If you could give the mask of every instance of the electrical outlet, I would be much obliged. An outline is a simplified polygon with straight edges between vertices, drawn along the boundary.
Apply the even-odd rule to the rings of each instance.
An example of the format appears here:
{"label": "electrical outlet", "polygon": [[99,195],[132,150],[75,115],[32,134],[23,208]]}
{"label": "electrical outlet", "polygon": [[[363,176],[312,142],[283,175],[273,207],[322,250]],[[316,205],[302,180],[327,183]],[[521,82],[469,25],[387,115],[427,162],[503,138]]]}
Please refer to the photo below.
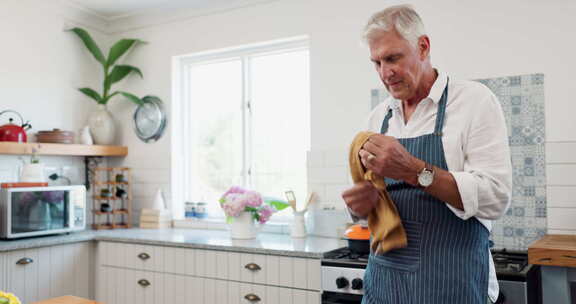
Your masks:
{"label": "electrical outlet", "polygon": [[62,166],[61,169],[61,175],[65,177],[69,178],[72,184],[79,184],[83,183],[83,177],[81,177],[79,168],[75,166]]}
{"label": "electrical outlet", "polygon": [[335,210],[336,208],[336,206],[334,202],[323,202],[320,204],[321,208],[319,209],[324,210]]}

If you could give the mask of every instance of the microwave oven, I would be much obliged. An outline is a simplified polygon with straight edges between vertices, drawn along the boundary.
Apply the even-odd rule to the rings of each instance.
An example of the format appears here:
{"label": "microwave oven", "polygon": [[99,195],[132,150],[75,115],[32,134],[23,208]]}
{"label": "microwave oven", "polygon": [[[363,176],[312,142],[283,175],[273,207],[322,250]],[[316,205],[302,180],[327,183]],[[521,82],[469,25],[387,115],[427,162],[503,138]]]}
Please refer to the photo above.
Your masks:
{"label": "microwave oven", "polygon": [[71,185],[69,186],[59,186],[8,188],[1,189],[0,196],[0,238],[9,239],[54,234],[66,233],[85,229],[86,223],[86,188],[82,185]]}

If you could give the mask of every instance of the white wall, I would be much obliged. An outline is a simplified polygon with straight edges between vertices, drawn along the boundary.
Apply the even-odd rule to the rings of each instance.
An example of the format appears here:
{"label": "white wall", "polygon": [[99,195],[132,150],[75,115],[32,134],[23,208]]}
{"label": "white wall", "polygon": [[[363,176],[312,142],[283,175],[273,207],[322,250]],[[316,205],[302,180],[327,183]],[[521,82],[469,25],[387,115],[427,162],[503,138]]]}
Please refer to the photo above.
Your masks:
{"label": "white wall", "polygon": [[[171,58],[178,55],[309,34],[311,43],[311,86],[312,148],[310,164],[312,188],[321,193],[323,201],[334,202],[339,208],[343,207],[338,191],[347,184],[345,160],[347,145],[364,121],[370,107],[370,89],[380,87],[379,81],[360,42],[361,27],[372,13],[396,2],[371,0],[356,1],[302,0],[282,0],[206,16],[177,20],[149,27],[138,26],[146,17],[131,17],[117,24],[138,29],[117,33],[114,38],[132,36],[146,40],[150,43],[134,52],[131,63],[142,68],[146,80],[127,83],[127,88],[142,95],[152,93],[159,95],[169,103],[171,98]],[[571,38],[575,24],[576,3],[562,0],[550,1],[428,1],[413,1],[423,18],[431,38],[433,64],[456,77],[472,79],[541,72],[545,74],[546,95],[547,147],[549,194],[549,228],[556,232],[576,232],[576,208],[576,181],[570,174],[576,167],[576,154],[568,151],[576,152],[576,123],[573,117],[576,107],[573,101],[572,83],[576,66],[572,54],[576,45]],[[168,135],[157,144],[145,145],[136,140],[129,125],[125,125],[123,141],[131,148],[126,164],[135,168],[142,188],[149,189],[159,186],[169,187],[170,141]],[[132,108],[120,104],[117,114],[127,122]],[[146,190],[145,201],[151,190]]]}
{"label": "white wall", "polygon": [[[34,134],[40,130],[50,130],[54,128],[76,131],[85,124],[88,113],[95,108],[95,103],[89,100],[75,89],[82,86],[94,87],[100,83],[98,66],[81,44],[80,40],[71,33],[64,31],[65,26],[78,24],[65,16],[66,9],[60,1],[26,0],[1,0],[0,5],[0,36],[2,42],[0,48],[0,111],[10,109],[18,112],[34,126],[28,133],[29,141],[35,141]],[[46,175],[56,172],[70,177],[74,183],[84,183],[83,160],[79,157],[55,157],[43,156],[39,159],[47,166]],[[29,161],[29,157],[24,157],[0,155],[0,182],[17,181],[21,160]],[[97,41],[107,44],[107,36],[95,30],[90,29]],[[0,124],[7,123],[7,117],[1,115]]]}

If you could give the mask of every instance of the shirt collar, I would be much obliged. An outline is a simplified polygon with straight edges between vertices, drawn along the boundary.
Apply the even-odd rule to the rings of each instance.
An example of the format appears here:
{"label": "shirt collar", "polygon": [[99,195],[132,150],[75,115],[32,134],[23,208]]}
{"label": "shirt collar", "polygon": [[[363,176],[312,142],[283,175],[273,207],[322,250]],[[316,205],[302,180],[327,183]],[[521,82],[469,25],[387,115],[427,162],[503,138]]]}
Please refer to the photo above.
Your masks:
{"label": "shirt collar", "polygon": [[437,71],[438,75],[438,76],[433,85],[431,89],[427,98],[430,98],[434,103],[438,103],[439,102],[441,98],[448,81],[448,76],[447,74],[442,72],[435,69]]}
{"label": "shirt collar", "polygon": [[[448,76],[446,73],[439,71],[435,69],[437,71],[438,75],[427,97],[437,104],[441,98],[445,88],[448,81]],[[393,109],[398,109],[401,105],[401,101],[392,97],[390,97],[389,107]]]}

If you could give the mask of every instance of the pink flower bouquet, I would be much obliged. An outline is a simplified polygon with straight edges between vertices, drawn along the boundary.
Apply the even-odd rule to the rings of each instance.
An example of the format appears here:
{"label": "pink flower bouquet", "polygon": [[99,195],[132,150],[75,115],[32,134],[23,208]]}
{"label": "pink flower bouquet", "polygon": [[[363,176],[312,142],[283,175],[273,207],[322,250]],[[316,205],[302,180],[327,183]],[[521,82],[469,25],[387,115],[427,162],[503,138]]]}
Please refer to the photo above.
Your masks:
{"label": "pink flower bouquet", "polygon": [[272,214],[288,207],[290,205],[286,202],[278,199],[268,198],[263,198],[257,191],[247,190],[237,186],[233,186],[221,197],[219,201],[223,210],[227,217],[227,221],[231,222],[234,218],[239,216],[243,212],[249,212],[252,214],[252,218],[262,224],[266,223],[268,221]]}

